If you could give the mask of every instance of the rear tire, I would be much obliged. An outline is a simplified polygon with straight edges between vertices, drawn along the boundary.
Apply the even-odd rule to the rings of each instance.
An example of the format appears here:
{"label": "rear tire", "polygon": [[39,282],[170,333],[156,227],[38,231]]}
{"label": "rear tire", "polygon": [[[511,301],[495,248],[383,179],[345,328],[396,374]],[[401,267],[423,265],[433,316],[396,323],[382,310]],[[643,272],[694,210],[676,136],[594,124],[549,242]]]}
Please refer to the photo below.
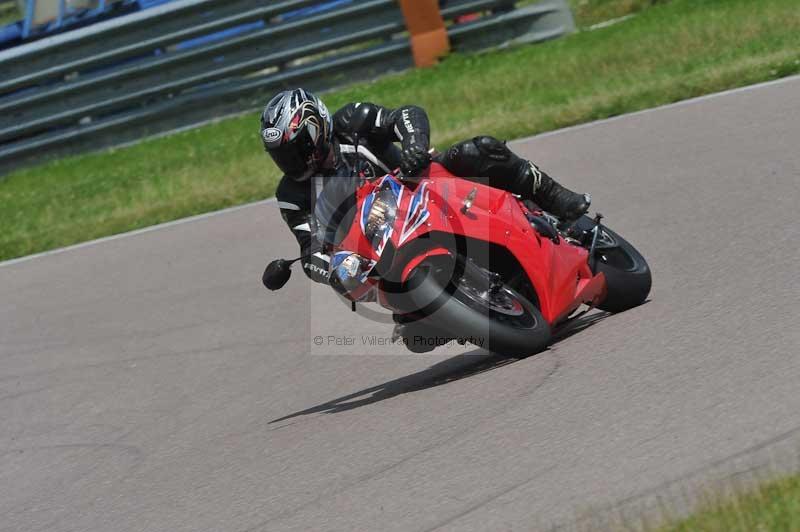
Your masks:
{"label": "rear tire", "polygon": [[551,338],[550,327],[534,304],[505,284],[499,285],[491,292],[484,290],[482,272],[489,272],[473,264],[457,269],[454,277],[452,257],[434,257],[423,262],[413,273],[409,279],[406,292],[420,323],[442,331],[450,338],[460,338],[494,353],[519,358],[532,355],[545,349]]}

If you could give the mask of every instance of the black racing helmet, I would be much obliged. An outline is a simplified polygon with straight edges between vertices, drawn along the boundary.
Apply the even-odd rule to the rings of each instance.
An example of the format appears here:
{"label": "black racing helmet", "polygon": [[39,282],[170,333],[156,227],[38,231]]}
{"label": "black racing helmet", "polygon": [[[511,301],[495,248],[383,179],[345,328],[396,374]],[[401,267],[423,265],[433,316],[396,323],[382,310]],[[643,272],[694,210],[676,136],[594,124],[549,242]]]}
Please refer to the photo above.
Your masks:
{"label": "black racing helmet", "polygon": [[281,92],[271,99],[261,115],[261,135],[265,149],[285,175],[297,181],[304,181],[320,170],[329,155],[333,133],[332,121],[328,110],[321,100],[308,91],[300,88]]}

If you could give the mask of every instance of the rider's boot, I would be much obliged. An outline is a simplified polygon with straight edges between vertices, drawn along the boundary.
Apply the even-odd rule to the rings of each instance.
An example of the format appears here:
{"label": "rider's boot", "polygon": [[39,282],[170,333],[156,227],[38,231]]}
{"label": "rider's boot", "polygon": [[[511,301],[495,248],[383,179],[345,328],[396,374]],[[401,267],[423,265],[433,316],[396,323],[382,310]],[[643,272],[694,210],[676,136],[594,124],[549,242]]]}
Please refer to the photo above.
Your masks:
{"label": "rider's boot", "polygon": [[566,188],[542,171],[532,162],[528,162],[527,175],[527,181],[532,184],[532,200],[544,210],[553,214],[560,218],[570,221],[578,219],[588,211],[591,203],[591,198],[589,194],[582,194],[576,193]]}

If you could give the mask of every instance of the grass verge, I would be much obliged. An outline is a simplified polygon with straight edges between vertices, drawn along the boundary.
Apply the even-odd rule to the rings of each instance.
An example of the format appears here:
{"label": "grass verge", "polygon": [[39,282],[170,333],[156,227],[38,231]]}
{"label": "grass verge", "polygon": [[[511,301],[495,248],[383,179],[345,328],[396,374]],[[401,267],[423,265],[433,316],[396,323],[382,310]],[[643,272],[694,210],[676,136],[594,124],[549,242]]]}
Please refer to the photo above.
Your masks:
{"label": "grass verge", "polygon": [[[538,45],[474,55],[453,55],[434,69],[412,71],[327,94],[325,99],[332,109],[350,101],[372,101],[390,106],[413,102],[424,106],[431,116],[434,143],[439,147],[479,133],[512,138],[598,119],[800,72],[800,11],[795,0],[674,0],[656,5],[617,25]],[[167,137],[153,139],[122,149],[68,158],[9,174],[0,184],[0,258],[7,259],[271,196],[280,177],[260,147],[257,112]]]}
{"label": "grass verge", "polygon": [[755,490],[716,500],[707,504],[688,518],[673,523],[661,528],[659,532],[695,532],[699,531],[716,532],[800,532],[800,476],[792,476],[764,484]]}
{"label": "grass verge", "polygon": [[666,3],[671,0],[569,0],[569,4],[573,11],[577,26],[581,28],[585,28],[598,23],[636,13],[652,6]]}
{"label": "grass verge", "polygon": [[0,27],[4,26],[11,23],[15,22],[21,19],[22,17],[16,4],[17,3],[0,3]]}

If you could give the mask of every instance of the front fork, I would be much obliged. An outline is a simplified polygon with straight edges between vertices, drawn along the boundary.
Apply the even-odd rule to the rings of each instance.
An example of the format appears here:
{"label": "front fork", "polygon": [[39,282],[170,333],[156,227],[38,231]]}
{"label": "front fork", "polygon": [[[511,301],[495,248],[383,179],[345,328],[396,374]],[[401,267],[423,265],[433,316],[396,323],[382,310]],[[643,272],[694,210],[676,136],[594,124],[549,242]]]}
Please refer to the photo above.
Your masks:
{"label": "front fork", "polygon": [[589,257],[588,262],[592,273],[596,273],[595,269],[596,261],[595,251],[599,235],[602,229],[601,220],[603,219],[603,215],[601,213],[597,213],[594,219],[595,226],[593,230],[593,235],[591,245],[589,249]]}

